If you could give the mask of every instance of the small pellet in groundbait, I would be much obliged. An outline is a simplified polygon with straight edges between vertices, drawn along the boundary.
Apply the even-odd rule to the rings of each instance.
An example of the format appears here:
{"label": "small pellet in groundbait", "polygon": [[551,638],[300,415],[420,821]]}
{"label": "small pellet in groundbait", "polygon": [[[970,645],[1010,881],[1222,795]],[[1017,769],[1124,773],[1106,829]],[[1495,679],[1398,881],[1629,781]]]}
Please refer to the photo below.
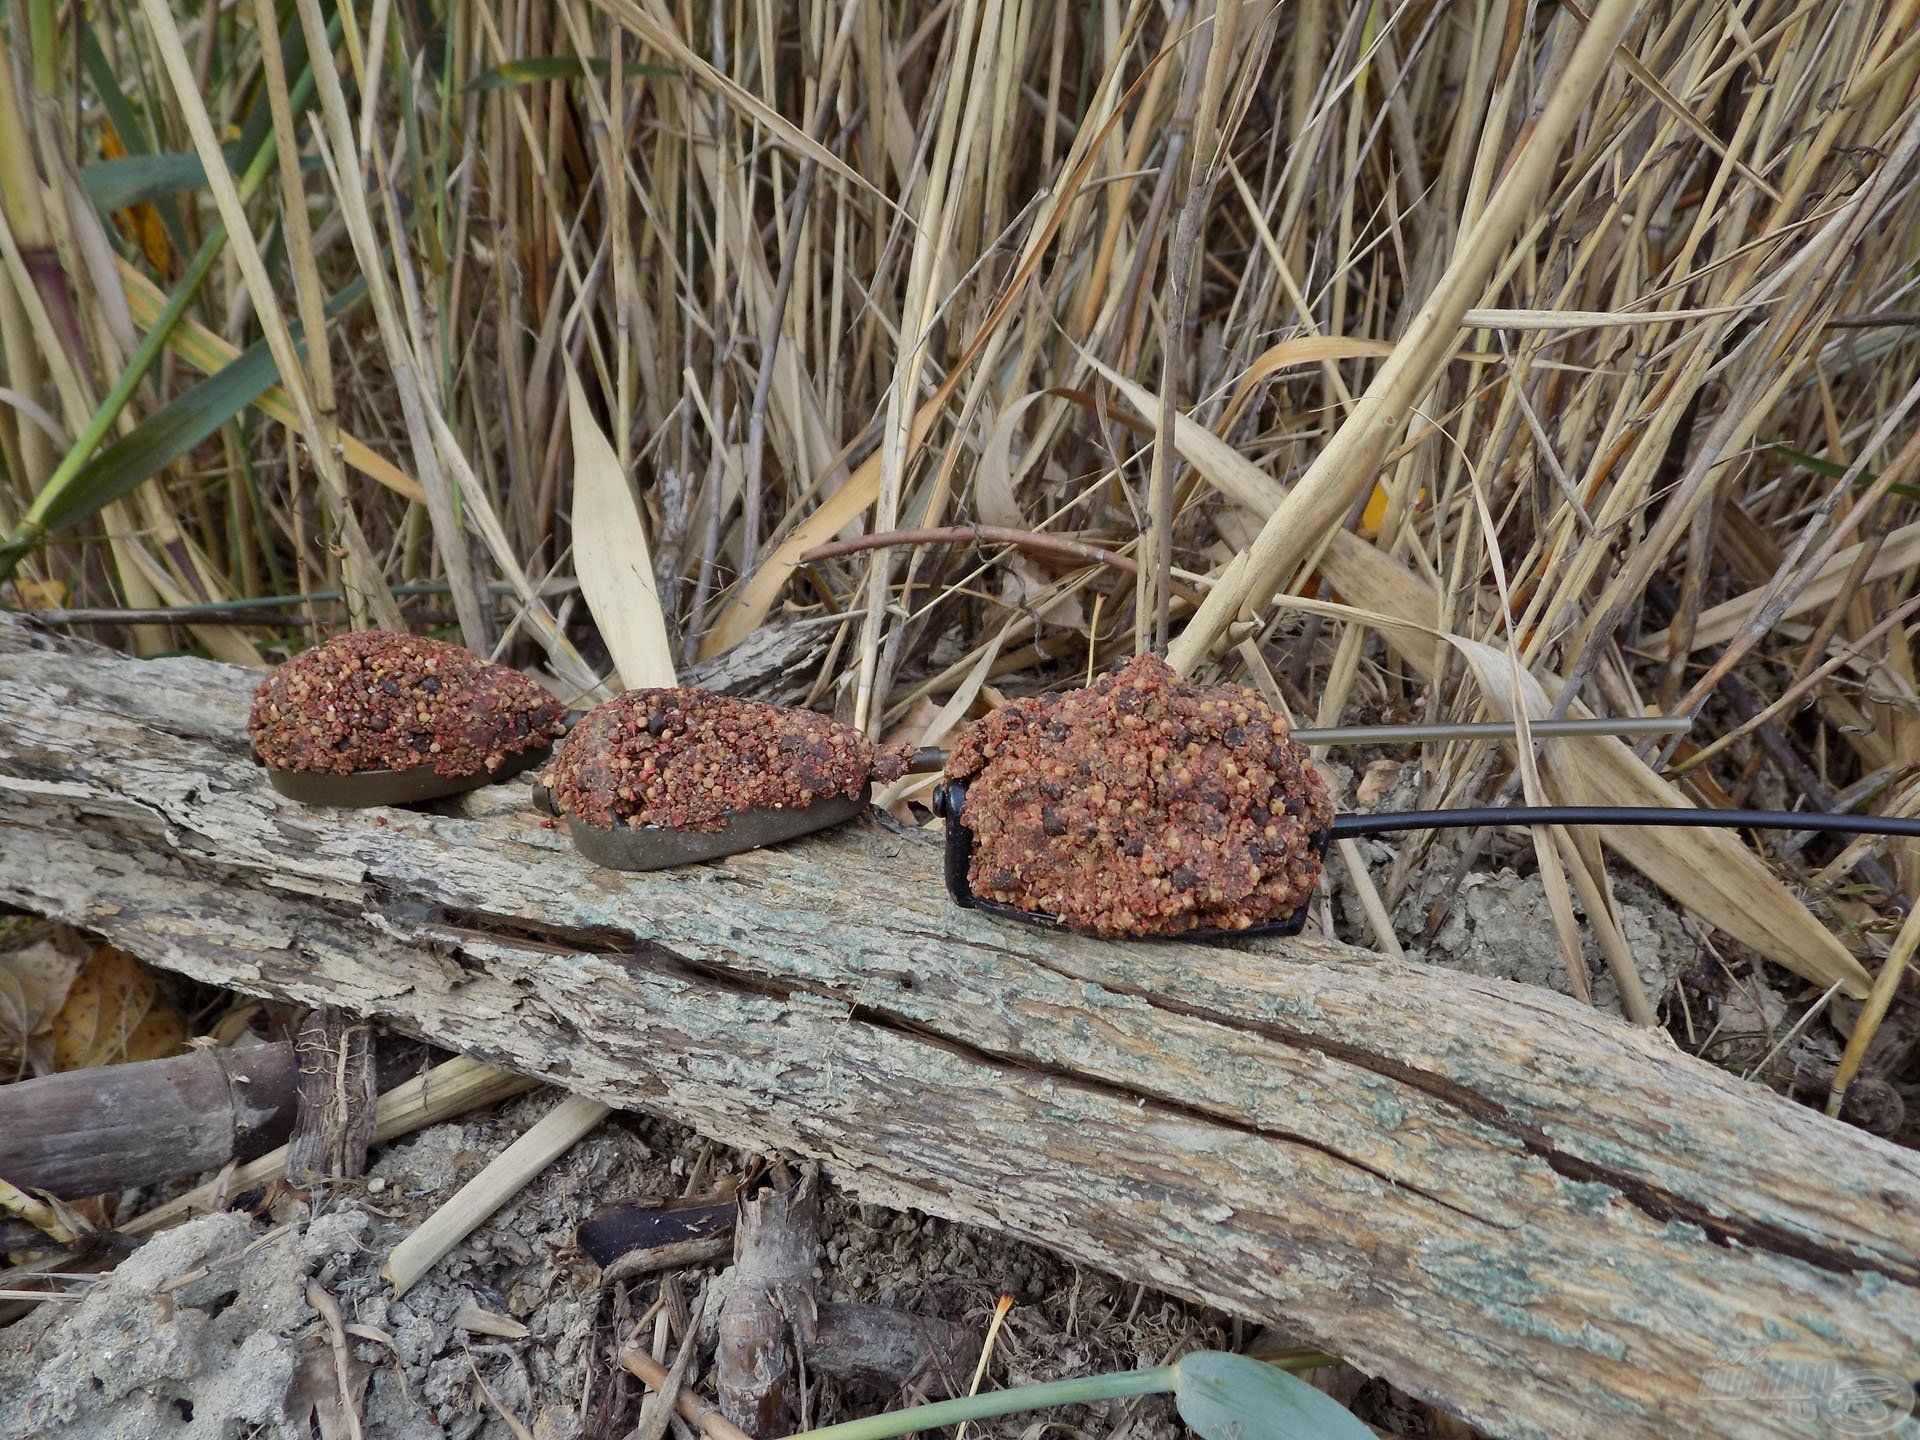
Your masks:
{"label": "small pellet in groundbait", "polygon": [[370,630],[333,637],[280,665],[256,688],[248,727],[256,755],[273,769],[328,774],[431,768],[440,775],[456,778],[497,771],[515,756],[546,747],[564,731],[565,707],[531,678],[445,641]]}
{"label": "small pellet in groundbait", "polygon": [[858,798],[870,782],[897,779],[904,767],[900,751],[875,745],[861,733],[824,715],[711,693],[690,687],[631,690],[592,709],[566,737],[542,779],[559,811],[598,828],[654,826],[694,830],[717,830],[734,814],[747,809],[803,807],[833,797]]}
{"label": "small pellet in groundbait", "polygon": [[975,834],[969,881],[975,896],[1057,917],[1076,930],[1105,936],[1168,935],[1201,928],[1235,930],[1286,918],[1310,896],[1321,869],[1314,838],[1332,823],[1332,804],[1304,748],[1292,740],[1285,720],[1256,692],[1239,686],[1189,684],[1158,658],[1143,656],[1083,689],[1013,701],[967,729],[949,758],[947,777],[969,784],[962,820]]}

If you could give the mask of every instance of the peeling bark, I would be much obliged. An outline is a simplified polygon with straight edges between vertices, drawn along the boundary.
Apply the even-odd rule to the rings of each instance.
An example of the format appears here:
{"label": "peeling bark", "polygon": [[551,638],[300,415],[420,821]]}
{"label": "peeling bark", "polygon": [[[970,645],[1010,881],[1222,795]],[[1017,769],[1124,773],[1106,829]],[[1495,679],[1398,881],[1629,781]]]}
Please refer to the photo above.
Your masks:
{"label": "peeling bark", "polygon": [[318,1007],[303,1020],[296,1038],[298,1109],[289,1147],[287,1174],[293,1184],[304,1187],[322,1179],[358,1178],[364,1172],[373,1131],[377,1096],[372,1029],[330,1006]]}
{"label": "peeling bark", "polygon": [[752,1170],[738,1193],[731,1286],[719,1313],[715,1389],[722,1413],[749,1434],[766,1440],[787,1432],[795,1407],[795,1353],[811,1351],[819,1321],[819,1302],[814,1274],[820,1251],[818,1167],[807,1164],[797,1178],[777,1163],[769,1170]]}
{"label": "peeling bark", "polygon": [[1091,1265],[1276,1324],[1504,1436],[1806,1435],[1807,1423],[1731,1356],[1920,1379],[1920,1158],[1678,1054],[1663,1034],[1640,1032],[1548,992],[1303,941],[1262,941],[1241,950],[1100,942],[1000,925],[946,904],[935,842],[871,823],[686,871],[625,876],[591,868],[507,785],[421,811],[307,811],[274,797],[245,753],[246,671],[194,660],[133,661],[0,622],[0,899],[98,931],[152,962],[253,993],[342,1009],[608,1102],[668,1115],[728,1144],[817,1158],[847,1191],[1015,1234]]}

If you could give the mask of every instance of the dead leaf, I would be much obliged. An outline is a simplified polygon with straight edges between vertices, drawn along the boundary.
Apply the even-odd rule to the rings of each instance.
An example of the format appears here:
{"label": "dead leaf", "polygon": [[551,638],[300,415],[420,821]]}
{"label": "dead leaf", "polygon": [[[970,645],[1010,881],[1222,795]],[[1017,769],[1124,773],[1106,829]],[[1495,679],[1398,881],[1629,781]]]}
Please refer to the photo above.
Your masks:
{"label": "dead leaf", "polygon": [[53,1068],[61,1071],[170,1056],[185,1048],[185,1025],[178,1013],[160,998],[157,981],[139,961],[125,952],[104,944],[90,953],[76,975],[53,1025]]}
{"label": "dead leaf", "polygon": [[628,688],[673,686],[676,674],[647,540],[636,502],[611,444],[591,416],[583,387],[569,363],[567,377],[575,471],[573,521],[575,571],[589,609],[612,656],[622,684]]}
{"label": "dead leaf", "polygon": [[1375,806],[1393,791],[1407,762],[1399,760],[1381,759],[1368,764],[1356,789],[1355,802],[1357,808],[1364,810]]}
{"label": "dead leaf", "polygon": [[0,955],[0,1078],[47,1074],[54,1065],[53,1027],[82,961],[50,941],[40,941]]}
{"label": "dead leaf", "polygon": [[526,1339],[531,1332],[525,1324],[509,1316],[485,1309],[469,1293],[463,1300],[451,1321],[455,1328],[472,1333],[508,1339]]}

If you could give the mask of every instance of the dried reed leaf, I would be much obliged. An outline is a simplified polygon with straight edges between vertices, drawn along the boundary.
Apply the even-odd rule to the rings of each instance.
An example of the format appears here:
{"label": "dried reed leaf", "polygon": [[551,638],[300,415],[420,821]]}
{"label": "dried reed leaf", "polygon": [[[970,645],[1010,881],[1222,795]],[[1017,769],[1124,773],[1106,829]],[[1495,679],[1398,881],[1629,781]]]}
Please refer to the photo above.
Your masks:
{"label": "dried reed leaf", "polygon": [[[1862,966],[1736,835],[1724,830],[1610,826],[1599,829],[1604,844],[1675,900],[1750,949],[1824,986],[1838,982],[1855,998],[1866,995],[1870,979]],[[1543,753],[1543,779],[1554,800],[1565,804],[1681,807],[1689,804],[1619,739],[1561,738],[1548,743]],[[1387,556],[1356,538],[1351,545],[1335,544],[1322,559],[1322,571],[1344,594],[1364,596],[1372,607],[1416,621],[1420,613],[1437,614],[1439,599],[1428,591],[1422,604],[1419,583]],[[1531,716],[1543,719],[1552,706],[1538,679],[1523,671],[1516,677],[1505,655],[1478,642],[1451,635],[1447,641],[1475,667],[1488,705],[1502,718],[1513,718],[1507,697],[1517,677]],[[1405,659],[1430,673],[1430,657],[1408,650]],[[1577,704],[1570,714],[1589,715],[1593,712]]]}
{"label": "dried reed leaf", "polygon": [[673,686],[676,674],[647,539],[636,502],[615,453],[591,415],[584,390],[570,364],[567,369],[569,414],[574,454],[574,566],[586,601],[625,687]]}
{"label": "dried reed leaf", "polygon": [[[1688,649],[1697,650],[1725,643],[1740,631],[1749,617],[1762,607],[1773,587],[1765,583],[1700,613]],[[1782,613],[1783,620],[1826,609],[1841,592],[1863,547],[1860,543],[1836,551]],[[1920,564],[1920,521],[1889,531],[1859,583],[1869,583],[1896,576]],[[1671,632],[1663,630],[1647,637],[1641,647],[1651,654],[1663,654],[1672,642]]]}

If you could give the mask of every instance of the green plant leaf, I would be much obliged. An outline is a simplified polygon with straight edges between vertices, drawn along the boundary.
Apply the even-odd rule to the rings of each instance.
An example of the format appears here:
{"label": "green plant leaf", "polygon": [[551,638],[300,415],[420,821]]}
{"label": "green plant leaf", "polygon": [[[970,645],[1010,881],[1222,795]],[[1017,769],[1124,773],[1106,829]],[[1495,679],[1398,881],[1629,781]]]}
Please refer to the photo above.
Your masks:
{"label": "green plant leaf", "polygon": [[[177,395],[83,465],[40,517],[40,525],[50,533],[83,521],[187,453],[247,407],[280,378],[265,341],[254,344],[221,369]],[[367,283],[361,278],[342,290],[327,307],[330,320],[352,309],[365,297]]]}
{"label": "green plant leaf", "polygon": [[[483,72],[466,86],[469,91],[486,91],[555,80],[579,78],[589,69],[597,76],[611,75],[611,65],[609,59],[600,56],[584,62],[577,56],[547,56],[517,59]],[[630,62],[623,65],[623,74],[672,78],[680,73],[673,67],[649,63]]]}
{"label": "green plant leaf", "polygon": [[[1776,442],[1768,448],[1807,470],[1826,478],[1837,479],[1845,477],[1847,467]],[[1888,486],[1889,493],[1909,499],[1920,499],[1920,488],[1898,484]],[[1856,487],[1870,485],[1878,479],[1878,473],[1863,469],[1854,482]]]}
{"label": "green plant leaf", "polygon": [[162,152],[93,162],[82,167],[78,178],[96,207],[109,213],[206,185],[205,173],[197,156],[188,153]]}
{"label": "green plant leaf", "polygon": [[1372,1431],[1333,1399],[1292,1374],[1249,1357],[1214,1351],[1201,1351],[1184,1357],[1176,1364],[1174,1392],[1179,1413],[1188,1426],[1204,1440],[1372,1440]]}
{"label": "green plant leaf", "polygon": [[[150,155],[154,149],[148,129],[136,116],[121,82],[115,75],[98,39],[93,22],[82,9],[78,14],[83,64],[93,84],[93,88],[127,155],[135,157]],[[170,195],[156,200],[156,206],[173,247],[182,255],[191,251],[178,204]],[[143,75],[142,88],[148,83]],[[83,169],[82,184],[86,183]]]}
{"label": "green plant leaf", "polygon": [[[206,176],[198,155],[180,152],[166,152],[93,162],[81,168],[78,176],[90,199],[101,211],[112,212],[206,186]],[[225,148],[229,166],[238,175],[247,160],[236,143]],[[302,158],[302,170],[315,171],[322,167],[317,155]]]}

